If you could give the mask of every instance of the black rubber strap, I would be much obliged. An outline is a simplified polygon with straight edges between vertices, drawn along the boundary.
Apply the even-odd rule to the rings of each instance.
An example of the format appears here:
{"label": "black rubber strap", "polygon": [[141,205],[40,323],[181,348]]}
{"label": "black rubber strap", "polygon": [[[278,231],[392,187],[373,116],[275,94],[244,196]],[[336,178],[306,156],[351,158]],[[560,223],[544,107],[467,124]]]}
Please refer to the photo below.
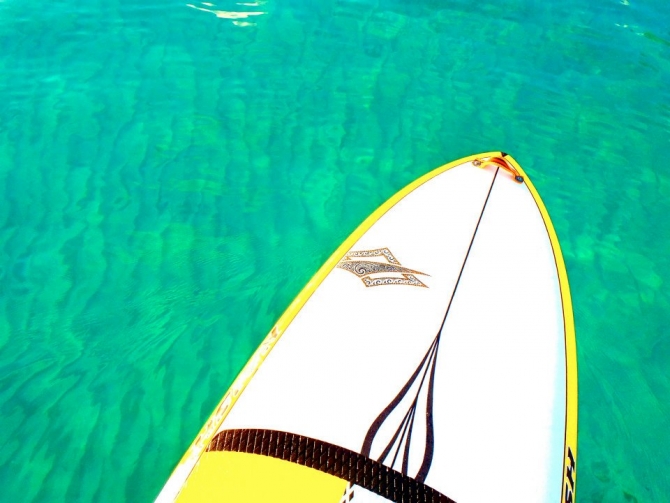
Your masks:
{"label": "black rubber strap", "polygon": [[332,475],[364,488],[396,503],[456,503],[436,490],[366,456],[342,447],[319,440],[287,432],[261,429],[236,429],[223,431],[214,436],[206,451],[224,451],[250,453],[267,456],[294,463]]}

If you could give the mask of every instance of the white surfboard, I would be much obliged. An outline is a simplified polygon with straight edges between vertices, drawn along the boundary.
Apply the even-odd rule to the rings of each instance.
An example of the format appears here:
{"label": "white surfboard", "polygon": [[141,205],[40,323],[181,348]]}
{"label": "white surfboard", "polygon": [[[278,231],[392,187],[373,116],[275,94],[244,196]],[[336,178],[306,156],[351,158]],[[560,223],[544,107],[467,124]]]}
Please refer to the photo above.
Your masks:
{"label": "white surfboard", "polygon": [[565,503],[574,501],[576,475],[577,385],[574,327],[566,272],[557,237],[542,201],[525,173],[512,157],[497,151],[461,159],[432,171],[399,192],[372,214],[337,250],[289,307],[233,384],[167,482],[157,501],[413,502],[418,501]]}

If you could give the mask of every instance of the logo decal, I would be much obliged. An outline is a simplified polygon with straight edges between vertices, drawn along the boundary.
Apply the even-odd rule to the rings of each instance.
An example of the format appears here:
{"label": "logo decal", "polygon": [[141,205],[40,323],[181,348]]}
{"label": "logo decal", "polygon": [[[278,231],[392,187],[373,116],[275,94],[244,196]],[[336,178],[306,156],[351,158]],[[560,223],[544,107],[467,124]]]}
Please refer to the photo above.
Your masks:
{"label": "logo decal", "polygon": [[564,500],[565,503],[573,503],[574,499],[575,483],[575,469],[576,467],[575,458],[572,451],[568,445],[567,452],[567,457],[570,463],[566,463],[565,470],[565,477]]}
{"label": "logo decal", "polygon": [[[388,248],[357,251],[349,251],[342,260],[338,263],[337,267],[350,272],[360,278],[366,287],[370,287],[386,285],[407,285],[427,288],[427,286],[414,275],[420,275],[429,276],[428,274],[402,266]],[[391,273],[391,276],[387,276],[386,273]]]}

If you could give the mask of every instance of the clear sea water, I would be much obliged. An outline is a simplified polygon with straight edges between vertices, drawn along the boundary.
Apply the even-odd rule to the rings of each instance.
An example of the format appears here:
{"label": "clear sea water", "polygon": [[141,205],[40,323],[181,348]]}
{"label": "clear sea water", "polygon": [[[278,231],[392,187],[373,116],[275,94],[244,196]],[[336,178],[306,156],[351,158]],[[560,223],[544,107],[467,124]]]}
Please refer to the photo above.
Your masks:
{"label": "clear sea water", "polygon": [[512,153],[530,174],[547,204],[563,246],[574,297],[579,357],[579,501],[584,502],[666,502],[670,500],[670,158],[670,4],[665,0],[530,1],[401,0],[215,0],[211,3],[75,0],[30,4],[16,0],[0,0],[0,469],[0,501],[151,501],[224,391],[283,310],[335,247],[373,210],[398,189],[430,169],[467,154],[500,149]]}

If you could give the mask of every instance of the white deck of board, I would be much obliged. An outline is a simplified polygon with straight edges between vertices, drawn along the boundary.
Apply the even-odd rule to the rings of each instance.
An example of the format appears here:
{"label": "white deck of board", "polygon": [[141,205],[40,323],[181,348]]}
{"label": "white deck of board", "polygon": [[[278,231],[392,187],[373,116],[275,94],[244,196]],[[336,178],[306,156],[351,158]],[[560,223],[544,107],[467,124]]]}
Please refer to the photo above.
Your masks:
{"label": "white deck of board", "polygon": [[[501,171],[496,180],[441,337],[435,380],[435,452],[426,483],[460,503],[489,502],[559,502],[561,491],[565,417],[565,350],[561,300],[553,251],[541,216],[527,187]],[[352,247],[352,251],[388,247],[403,266],[430,274],[418,277],[430,288],[397,285],[368,288],[354,275],[337,267],[329,274],[288,328],[226,418],[221,429],[258,428],[282,430],[313,437],[360,452],[368,428],[412,374],[439,329],[494,175],[494,168],[480,169],[468,163],[443,173],[409,194],[386,214]],[[423,452],[420,440],[426,431],[419,415],[410,460],[410,474],[417,469]]]}

